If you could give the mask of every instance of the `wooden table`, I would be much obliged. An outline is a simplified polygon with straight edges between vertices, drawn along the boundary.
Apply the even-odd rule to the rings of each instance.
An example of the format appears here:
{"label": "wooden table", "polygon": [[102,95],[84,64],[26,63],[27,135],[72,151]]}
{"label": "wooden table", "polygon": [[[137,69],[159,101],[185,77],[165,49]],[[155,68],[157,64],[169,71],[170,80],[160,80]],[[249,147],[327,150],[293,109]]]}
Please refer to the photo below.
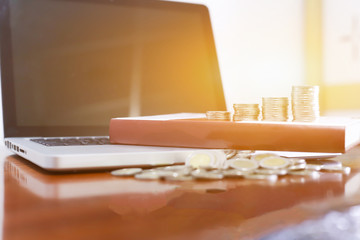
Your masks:
{"label": "wooden table", "polygon": [[265,181],[238,179],[210,181],[175,182],[135,180],[131,177],[119,178],[111,176],[109,172],[54,174],[48,173],[1,148],[1,160],[3,164],[3,173],[0,201],[3,201],[3,240],[22,239],[137,239],[141,240],[156,239],[258,239],[278,230],[284,229],[310,219],[315,219],[334,209],[360,203],[360,198],[357,193],[360,187],[360,147],[357,147],[337,159],[354,168],[349,176],[336,173],[324,173],[317,179],[306,177],[285,176],[274,183]]}

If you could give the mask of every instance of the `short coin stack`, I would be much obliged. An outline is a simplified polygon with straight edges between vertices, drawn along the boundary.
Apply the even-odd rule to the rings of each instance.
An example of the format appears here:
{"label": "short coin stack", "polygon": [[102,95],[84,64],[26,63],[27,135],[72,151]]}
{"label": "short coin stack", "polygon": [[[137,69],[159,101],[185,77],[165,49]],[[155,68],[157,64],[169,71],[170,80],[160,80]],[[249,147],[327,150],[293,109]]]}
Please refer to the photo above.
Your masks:
{"label": "short coin stack", "polygon": [[206,114],[207,119],[212,120],[227,121],[231,121],[231,113],[227,111],[207,111]]}
{"label": "short coin stack", "polygon": [[234,110],[233,121],[255,121],[259,120],[260,109],[259,108],[259,104],[234,104],[233,106]]}
{"label": "short coin stack", "polygon": [[319,117],[319,86],[292,86],[292,107],[293,121],[304,122],[309,122],[316,121]]}
{"label": "short coin stack", "polygon": [[286,97],[263,97],[262,100],[262,120],[265,121],[287,121],[289,117],[288,111],[289,105],[289,99]]}
{"label": "short coin stack", "polygon": [[351,169],[347,167],[342,166],[341,162],[330,160],[309,160],[290,158],[284,158],[271,153],[246,155],[243,154],[237,155],[231,159],[224,161],[222,165],[214,166],[205,162],[212,162],[206,160],[203,155],[199,158],[194,155],[188,160],[186,165],[176,165],[164,167],[158,167],[150,169],[130,168],[112,171],[111,174],[115,176],[122,176],[124,177],[133,176],[138,179],[149,180],[160,179],[170,181],[177,181],[206,180],[217,180],[225,178],[238,178],[264,180],[274,181],[281,177],[286,175],[305,176],[316,178],[320,177],[320,172],[332,172],[345,174],[349,174]]}

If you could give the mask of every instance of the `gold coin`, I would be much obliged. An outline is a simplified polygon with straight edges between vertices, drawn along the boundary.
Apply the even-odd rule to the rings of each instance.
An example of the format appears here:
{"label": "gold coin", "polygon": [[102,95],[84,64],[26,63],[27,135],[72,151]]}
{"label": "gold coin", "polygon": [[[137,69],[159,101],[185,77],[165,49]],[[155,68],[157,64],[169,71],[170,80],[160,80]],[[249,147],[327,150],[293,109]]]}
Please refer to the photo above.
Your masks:
{"label": "gold coin", "polygon": [[139,173],[143,171],[141,168],[123,168],[125,169],[120,169],[111,171],[111,174],[114,176],[132,176]]}
{"label": "gold coin", "polygon": [[244,175],[244,178],[249,179],[261,180],[276,181],[278,177],[277,175],[273,175],[261,174],[247,174],[249,175]]}
{"label": "gold coin", "polygon": [[289,171],[288,174],[292,175],[303,176],[307,176],[316,177],[316,178],[320,176],[319,172],[310,170],[301,170],[299,171]]}
{"label": "gold coin", "polygon": [[194,170],[191,175],[195,178],[198,179],[203,179],[214,180],[223,179],[224,176],[221,174],[220,173],[208,172],[204,170]]}
{"label": "gold coin", "polygon": [[255,172],[256,174],[271,175],[285,175],[289,172],[285,169],[256,169]]}
{"label": "gold coin", "polygon": [[229,160],[229,166],[235,169],[237,169],[243,171],[251,171],[258,168],[259,166],[257,162],[253,160],[245,159],[235,159],[233,160]]}
{"label": "gold coin", "polygon": [[350,167],[346,167],[342,166],[341,167],[337,166],[325,165],[324,164],[321,170],[321,171],[334,172],[338,172],[346,174],[350,174],[351,170],[351,168]]}
{"label": "gold coin", "polygon": [[215,162],[215,158],[211,153],[201,152],[195,152],[197,153],[193,153],[188,156],[185,162],[185,165],[190,166],[194,168],[205,167],[211,167],[213,166]]}
{"label": "gold coin", "polygon": [[288,166],[289,166],[290,162],[288,159],[280,157],[269,157],[261,160],[259,164],[260,164],[261,167],[271,169],[275,169],[284,168]]}
{"label": "gold coin", "polygon": [[251,159],[253,160],[260,161],[265,158],[272,157],[279,157],[278,155],[271,153],[261,153],[253,155]]}

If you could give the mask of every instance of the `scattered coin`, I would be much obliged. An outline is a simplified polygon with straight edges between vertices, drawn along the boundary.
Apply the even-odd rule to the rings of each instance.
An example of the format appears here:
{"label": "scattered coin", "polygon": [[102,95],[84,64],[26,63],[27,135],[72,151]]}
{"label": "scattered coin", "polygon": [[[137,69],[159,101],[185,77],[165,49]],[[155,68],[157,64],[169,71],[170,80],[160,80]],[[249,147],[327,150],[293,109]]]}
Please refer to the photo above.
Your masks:
{"label": "scattered coin", "polygon": [[247,171],[242,171],[235,169],[225,169],[227,170],[223,170],[222,173],[224,177],[235,178],[242,177],[247,174],[249,174],[249,172]]}
{"label": "scattered coin", "polygon": [[320,176],[319,172],[318,171],[308,170],[301,170],[299,171],[289,171],[290,176],[291,175],[306,176],[310,176],[316,178]]}
{"label": "scattered coin", "polygon": [[135,177],[137,179],[147,180],[151,180],[160,179],[160,177],[156,172],[152,171],[147,171],[149,172],[144,172],[136,174]]}
{"label": "scattered coin", "polygon": [[265,158],[272,157],[279,157],[278,155],[271,153],[263,153],[259,154],[255,154],[250,158],[253,160],[260,161]]}
{"label": "scattered coin", "polygon": [[255,172],[256,174],[269,175],[285,175],[289,172],[285,169],[256,169]]}
{"label": "scattered coin", "polygon": [[235,159],[233,160],[229,160],[228,162],[229,166],[235,169],[237,169],[243,171],[251,171],[257,169],[259,166],[257,162],[253,160],[245,159]]}
{"label": "scattered coin", "polygon": [[264,168],[273,169],[277,169],[284,168],[288,166],[289,166],[290,162],[288,159],[280,157],[267,157],[269,158],[265,158],[260,161],[259,165]]}
{"label": "scattered coin", "polygon": [[320,171],[323,167],[323,165],[317,164],[306,164],[306,165],[305,169],[310,170]]}
{"label": "scattered coin", "polygon": [[120,169],[111,171],[111,174],[114,176],[132,176],[143,171],[141,168],[122,168],[124,169]]}
{"label": "scattered coin", "polygon": [[227,160],[231,159],[236,156],[238,152],[237,150],[233,150],[229,149],[230,150],[224,150],[225,155],[226,153],[226,158]]}
{"label": "scattered coin", "polygon": [[307,159],[306,162],[308,164],[313,164],[325,166],[331,166],[329,165],[333,166],[342,167],[342,163],[338,161],[333,160],[317,159]]}
{"label": "scattered coin", "polygon": [[202,170],[196,170],[192,172],[192,176],[197,179],[203,179],[212,180],[223,179],[224,176],[221,174],[217,173],[213,173]]}
{"label": "scattered coin", "polygon": [[346,174],[350,174],[351,170],[351,168],[349,167],[340,166],[339,168],[339,166],[323,165],[322,169],[321,169],[322,171],[333,172],[340,172]]}
{"label": "scattered coin", "polygon": [[244,175],[244,178],[248,179],[265,180],[272,181],[276,181],[278,177],[277,175],[273,175],[261,174],[247,174],[249,175]]}
{"label": "scattered coin", "polygon": [[186,165],[195,168],[204,167],[204,168],[208,167],[210,168],[214,166],[215,162],[215,158],[211,153],[203,152],[200,153],[196,152],[197,153],[190,154],[187,158],[185,162]]}
{"label": "scattered coin", "polygon": [[306,163],[299,163],[301,164],[297,164],[289,166],[288,167],[287,169],[290,171],[295,171],[302,170],[306,169]]}
{"label": "scattered coin", "polygon": [[173,176],[165,177],[165,180],[170,181],[191,181],[195,179],[191,176],[185,176],[179,175],[177,176]]}
{"label": "scattered coin", "polygon": [[[114,176],[135,176],[136,179],[150,180],[157,179],[163,179],[167,181],[190,181],[196,179],[204,179],[213,180],[227,178],[242,178],[253,179],[276,180],[278,176],[282,176],[287,174],[292,175],[303,176],[302,180],[291,180],[290,182],[305,181],[305,178],[310,176],[316,178],[320,176],[319,171],[346,174],[350,174],[351,168],[342,166],[341,162],[333,160],[311,159],[284,158],[272,153],[268,153],[254,154],[254,151],[236,151],[237,153],[234,158],[226,161],[226,152],[218,156],[207,152],[203,152],[190,155],[187,161],[187,165],[175,165],[158,167],[154,167],[150,169],[132,168],[126,168],[115,170],[110,173]],[[251,158],[239,157],[238,153],[243,154],[251,154]]]}

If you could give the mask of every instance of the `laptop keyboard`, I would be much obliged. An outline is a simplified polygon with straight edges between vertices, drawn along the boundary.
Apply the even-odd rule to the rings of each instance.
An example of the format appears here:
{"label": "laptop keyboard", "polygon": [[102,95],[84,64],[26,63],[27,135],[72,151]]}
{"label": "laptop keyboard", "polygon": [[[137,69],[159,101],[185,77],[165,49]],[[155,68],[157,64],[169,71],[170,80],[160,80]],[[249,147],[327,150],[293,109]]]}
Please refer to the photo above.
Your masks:
{"label": "laptop keyboard", "polygon": [[103,145],[110,144],[109,138],[107,137],[67,137],[61,138],[63,137],[59,138],[38,138],[30,139],[31,141],[47,146],[71,146],[90,145]]}

